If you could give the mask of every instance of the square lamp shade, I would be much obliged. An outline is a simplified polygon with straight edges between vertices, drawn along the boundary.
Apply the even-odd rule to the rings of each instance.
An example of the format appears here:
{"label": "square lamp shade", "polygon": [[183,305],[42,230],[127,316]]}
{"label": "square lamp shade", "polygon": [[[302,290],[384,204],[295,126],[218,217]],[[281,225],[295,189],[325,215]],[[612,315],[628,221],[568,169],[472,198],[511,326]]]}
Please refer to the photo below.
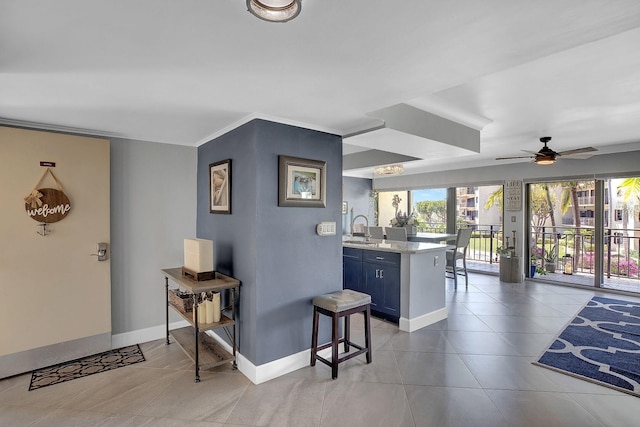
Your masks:
{"label": "square lamp shade", "polygon": [[193,239],[184,239],[184,267],[192,271],[197,273],[214,271],[213,265],[214,263],[213,240],[195,238]]}

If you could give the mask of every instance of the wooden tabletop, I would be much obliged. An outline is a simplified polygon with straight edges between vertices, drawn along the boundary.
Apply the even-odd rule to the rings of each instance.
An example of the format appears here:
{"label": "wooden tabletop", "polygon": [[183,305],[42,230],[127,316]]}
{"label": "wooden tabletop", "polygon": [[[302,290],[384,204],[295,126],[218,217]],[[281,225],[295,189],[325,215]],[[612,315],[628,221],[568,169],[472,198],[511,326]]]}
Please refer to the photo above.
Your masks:
{"label": "wooden tabletop", "polygon": [[211,291],[217,291],[225,289],[240,287],[240,283],[237,279],[230,277],[218,272],[215,272],[215,278],[210,280],[197,281],[187,276],[183,276],[181,267],[178,268],[162,269],[163,274],[182,287],[193,293],[197,293]]}

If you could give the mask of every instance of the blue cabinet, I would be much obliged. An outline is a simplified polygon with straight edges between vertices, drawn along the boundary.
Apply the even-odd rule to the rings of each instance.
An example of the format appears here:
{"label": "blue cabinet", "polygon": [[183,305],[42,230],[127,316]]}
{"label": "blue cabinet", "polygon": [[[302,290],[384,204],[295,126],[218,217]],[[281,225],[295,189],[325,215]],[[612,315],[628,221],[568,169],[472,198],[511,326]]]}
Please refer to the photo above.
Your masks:
{"label": "blue cabinet", "polygon": [[351,289],[371,295],[372,300],[371,307],[373,314],[398,323],[400,315],[400,254],[388,252],[350,248],[343,248],[343,288]]}
{"label": "blue cabinet", "polygon": [[343,289],[351,289],[359,292],[368,293],[365,287],[365,282],[363,278],[362,254],[363,250],[351,248],[343,248]]}

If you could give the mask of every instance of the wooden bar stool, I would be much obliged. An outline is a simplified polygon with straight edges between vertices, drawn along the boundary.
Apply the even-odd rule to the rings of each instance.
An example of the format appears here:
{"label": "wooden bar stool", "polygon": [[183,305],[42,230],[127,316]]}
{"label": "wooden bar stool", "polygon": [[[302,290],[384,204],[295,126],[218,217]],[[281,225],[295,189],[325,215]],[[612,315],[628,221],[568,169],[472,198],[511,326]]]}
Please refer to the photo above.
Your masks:
{"label": "wooden bar stool", "polygon": [[[314,311],[311,356],[311,366],[315,366],[317,359],[332,368],[332,379],[336,379],[338,375],[338,364],[361,354],[366,353],[367,364],[371,363],[372,358],[371,349],[370,322],[370,307],[371,299],[370,295],[350,290],[344,290],[319,296],[313,298]],[[365,332],[365,348],[350,342],[350,314],[364,312]],[[332,318],[332,341],[328,343],[318,347],[318,334],[319,314],[323,314]],[[332,360],[330,361],[318,355],[318,351],[332,347]],[[344,338],[339,338],[339,317],[344,317]],[[338,347],[340,342],[344,343],[344,352],[348,353],[339,358]],[[350,346],[356,347],[357,351],[349,353]]]}

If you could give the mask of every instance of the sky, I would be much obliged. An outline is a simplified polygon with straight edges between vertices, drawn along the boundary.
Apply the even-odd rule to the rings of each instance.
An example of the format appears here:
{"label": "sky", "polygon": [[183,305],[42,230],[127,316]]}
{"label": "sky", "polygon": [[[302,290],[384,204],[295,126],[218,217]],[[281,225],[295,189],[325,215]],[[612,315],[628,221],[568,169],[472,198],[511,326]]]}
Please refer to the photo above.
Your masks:
{"label": "sky", "polygon": [[419,202],[426,200],[432,201],[441,200],[446,200],[446,188],[439,189],[431,189],[417,190],[413,190],[413,201],[414,205]]}

